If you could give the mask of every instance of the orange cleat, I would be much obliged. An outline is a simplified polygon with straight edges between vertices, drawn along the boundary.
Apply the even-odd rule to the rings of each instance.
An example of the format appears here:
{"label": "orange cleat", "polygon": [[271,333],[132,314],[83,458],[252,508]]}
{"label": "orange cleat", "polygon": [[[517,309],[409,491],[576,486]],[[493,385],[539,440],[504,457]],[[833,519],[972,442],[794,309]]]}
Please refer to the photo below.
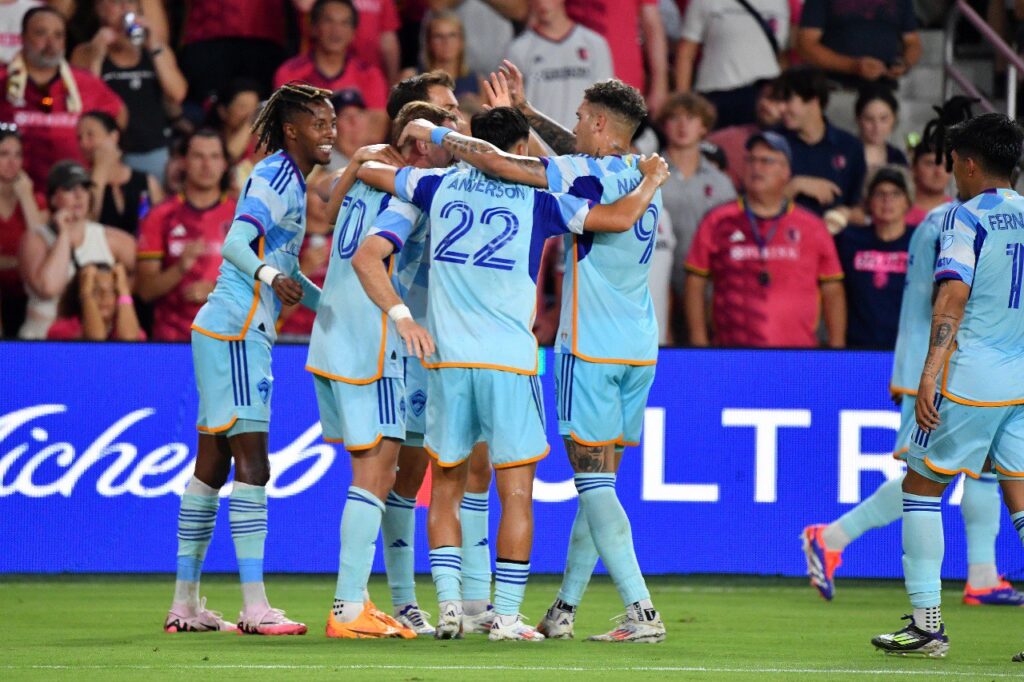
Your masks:
{"label": "orange cleat", "polygon": [[355,620],[348,622],[341,622],[336,619],[332,611],[330,612],[326,628],[326,637],[331,638],[363,639],[378,638],[399,638],[403,637],[398,629],[391,626],[376,617],[368,605]]}

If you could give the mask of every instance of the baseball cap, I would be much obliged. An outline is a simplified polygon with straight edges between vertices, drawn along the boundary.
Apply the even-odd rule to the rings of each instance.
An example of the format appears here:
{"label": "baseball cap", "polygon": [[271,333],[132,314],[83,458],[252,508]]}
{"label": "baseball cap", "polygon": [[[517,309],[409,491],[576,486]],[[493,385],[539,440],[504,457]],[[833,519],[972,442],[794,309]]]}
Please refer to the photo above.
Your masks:
{"label": "baseball cap", "polygon": [[54,164],[49,171],[47,179],[47,194],[51,195],[58,189],[68,189],[78,186],[92,186],[93,182],[87,170],[79,162],[69,159],[65,159]]}
{"label": "baseball cap", "polygon": [[361,94],[358,90],[351,88],[338,91],[332,96],[330,100],[336,112],[341,110],[342,108],[352,106],[364,109],[366,108],[365,102]]}
{"label": "baseball cap", "polygon": [[909,198],[910,192],[906,177],[902,171],[895,167],[883,166],[876,171],[871,177],[868,183],[866,195],[870,196],[879,184],[886,183],[893,184],[905,195]]}
{"label": "baseball cap", "polygon": [[749,137],[745,145],[745,149],[749,151],[755,143],[762,143],[774,150],[783,153],[789,163],[792,164],[792,155],[791,148],[787,140],[779,133],[772,131],[761,131],[755,133]]}

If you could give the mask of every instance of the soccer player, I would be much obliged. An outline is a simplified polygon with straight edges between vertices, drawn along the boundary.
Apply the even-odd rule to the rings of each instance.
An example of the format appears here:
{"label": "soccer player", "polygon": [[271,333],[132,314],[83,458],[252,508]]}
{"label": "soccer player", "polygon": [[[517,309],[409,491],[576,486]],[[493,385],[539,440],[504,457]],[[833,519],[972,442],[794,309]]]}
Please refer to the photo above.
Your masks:
{"label": "soccer player", "polygon": [[244,634],[304,635],[307,626],[286,618],[284,612],[269,605],[263,582],[263,558],[267,526],[266,485],[269,479],[268,432],[272,389],[271,348],[276,338],[275,323],[282,304],[317,307],[320,291],[299,272],[297,256],[305,231],[306,199],[305,178],[316,165],[328,163],[335,136],[334,111],[328,100],[331,93],[300,82],[285,84],[269,98],[252,127],[259,146],[271,154],[256,165],[243,190],[222,251],[224,260],[214,289],[193,323],[192,346],[199,400],[198,430],[200,434],[195,470],[182,498],[178,524],[177,578],[174,597],[164,630],[174,632],[236,629],[200,601],[198,594],[201,566],[213,532],[221,488],[234,461],[235,475],[230,500],[230,521],[241,580],[244,605],[237,626]]}
{"label": "soccer player", "polygon": [[[658,347],[658,326],[647,280],[661,205],[660,193],[633,230],[623,233],[567,237],[565,277],[557,344],[556,377],[559,423],[580,498],[571,536],[563,583],[557,598],[537,629],[553,638],[572,638],[575,613],[600,554],[626,606],[626,615],[612,631],[590,638],[599,641],[659,642],[665,638],[664,626],[650,599],[631,541],[624,541],[622,530],[630,524],[614,490],[616,474],[623,448],[639,443],[647,397],[653,381]],[[597,83],[586,90],[574,132],[569,132],[530,106],[524,99],[521,73],[507,60],[505,72],[492,77],[487,87],[512,101],[548,145],[562,155],[541,159],[508,154],[490,144],[455,134],[446,136],[442,144],[458,158],[502,179],[561,192],[570,191],[605,204],[621,196],[625,188],[602,180],[635,166],[635,158],[628,155],[632,136],[648,112],[640,91],[614,79]]]}
{"label": "soccer player", "polygon": [[944,551],[940,496],[958,472],[978,478],[988,456],[998,476],[1014,525],[1024,542],[1024,450],[1020,446],[1024,433],[1024,318],[1020,313],[1020,291],[1024,276],[1024,198],[1011,189],[1010,176],[1024,148],[1024,133],[1010,118],[999,114],[985,114],[953,126],[947,136],[959,196],[971,198],[948,211],[943,221],[934,276],[939,286],[933,306],[930,341],[918,387],[915,410],[918,427],[914,430],[907,456],[908,470],[903,483],[903,562],[906,587],[913,609],[909,625],[898,631],[873,637],[872,644],[885,652],[944,657],[950,648],[941,613],[941,567]]}
{"label": "soccer player", "polygon": [[[539,641],[545,637],[521,621],[519,609],[527,581],[532,540],[532,488],[536,464],[549,450],[544,431],[542,398],[537,377],[537,346],[531,331],[536,292],[536,274],[543,241],[550,236],[586,230],[626,232],[648,209],[658,187],[667,176],[667,166],[657,156],[641,163],[644,179],[635,171],[611,183],[632,191],[614,205],[589,207],[592,202],[564,195],[550,195],[524,186],[486,178],[476,170],[459,167],[443,171],[383,170],[365,164],[359,177],[417,205],[431,217],[431,284],[428,290],[428,326],[438,350],[423,363],[430,370],[425,447],[434,458],[430,521],[431,567],[441,609],[437,630],[439,639],[461,636],[461,537],[458,512],[471,448],[480,438],[488,444],[502,506],[497,549],[495,615],[489,639]],[[503,150],[525,152],[530,129],[524,116],[510,107],[498,107],[473,117],[473,131]],[[360,276],[369,295],[383,310],[391,310],[402,303],[385,278],[382,266]],[[414,120],[405,133],[438,144],[456,132]],[[380,239],[369,241],[363,248],[374,249],[370,262],[378,262],[403,242],[400,235],[389,244]]]}
{"label": "soccer player", "polygon": [[[408,319],[388,320],[360,288],[352,259],[372,228],[387,233],[394,231],[425,236],[426,226],[418,208],[358,181],[352,186],[357,168],[367,159],[362,148],[348,166],[334,191],[334,203],[341,202],[337,217],[326,280],[312,332],[306,369],[313,375],[325,442],[344,443],[351,456],[352,479],[341,519],[341,548],[334,604],[326,625],[328,638],[414,637],[418,633],[379,611],[364,598],[386,502],[394,484],[400,443],[406,438],[407,403],[404,382],[404,356],[395,331],[405,332]],[[445,167],[450,163],[451,155],[436,146],[411,141],[393,161],[419,168]],[[454,115],[424,101],[407,104],[394,122],[394,140],[411,119],[424,117],[439,125],[456,122]],[[414,256],[389,265],[394,275],[404,269],[418,270],[422,244]],[[407,347],[412,355],[412,338]]]}

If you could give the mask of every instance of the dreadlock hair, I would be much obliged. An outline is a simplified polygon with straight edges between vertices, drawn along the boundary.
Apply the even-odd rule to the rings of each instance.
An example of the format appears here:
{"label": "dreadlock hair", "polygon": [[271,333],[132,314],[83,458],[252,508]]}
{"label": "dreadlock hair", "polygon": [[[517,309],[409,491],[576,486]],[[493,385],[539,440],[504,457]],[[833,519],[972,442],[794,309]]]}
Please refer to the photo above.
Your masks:
{"label": "dreadlock hair", "polygon": [[936,163],[942,163],[944,158],[948,173],[952,167],[952,160],[950,150],[948,146],[948,129],[955,125],[973,117],[972,106],[981,100],[962,96],[955,96],[940,105],[932,107],[938,116],[926,124],[918,147],[934,151]]}
{"label": "dreadlock hair", "polygon": [[284,123],[291,122],[296,114],[301,113],[313,114],[312,105],[319,100],[330,107],[331,91],[315,87],[303,81],[292,81],[283,85],[271,95],[261,109],[252,127],[252,132],[257,138],[257,148],[263,148],[269,155],[284,148]]}

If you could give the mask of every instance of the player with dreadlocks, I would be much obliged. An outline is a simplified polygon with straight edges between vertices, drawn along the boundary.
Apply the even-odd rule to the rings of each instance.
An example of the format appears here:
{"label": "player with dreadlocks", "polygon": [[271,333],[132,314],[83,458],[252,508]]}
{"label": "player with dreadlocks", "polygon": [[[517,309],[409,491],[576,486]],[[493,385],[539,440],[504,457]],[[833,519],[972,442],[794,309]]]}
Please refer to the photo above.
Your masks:
{"label": "player with dreadlocks", "polygon": [[[907,278],[902,300],[890,391],[894,401],[901,406],[901,423],[894,450],[894,458],[905,460],[915,422],[915,396],[929,343],[934,287],[934,267],[939,248],[938,240],[946,212],[956,203],[947,201],[929,212],[913,233],[908,248]],[[978,478],[964,477],[962,507],[967,543],[968,577],[963,596],[964,604],[1024,606],[1024,596],[1001,577],[995,563],[995,545],[1000,523],[1000,504],[996,475],[987,469]],[[834,595],[834,574],[846,546],[871,529],[886,526],[901,518],[903,513],[902,476],[895,476],[882,485],[869,497],[832,523],[808,525],[801,535],[810,581],[824,599],[831,600]],[[937,117],[928,123],[914,155],[934,154],[938,163],[947,163],[949,148],[946,129],[972,117],[970,105],[977,101],[957,96],[935,109]]]}
{"label": "player with dreadlocks", "polygon": [[[335,138],[335,114],[328,100],[331,92],[293,81],[278,89],[267,101],[254,124],[253,133],[268,156],[257,164],[245,185],[222,250],[223,261],[215,288],[192,324],[192,348],[199,399],[197,460],[194,473],[182,498],[178,520],[177,574],[174,598],[164,626],[166,632],[236,630],[250,634],[277,635],[305,634],[307,626],[287,619],[283,611],[270,607],[263,584],[263,559],[267,525],[266,486],[269,479],[268,433],[272,387],[271,348],[276,339],[275,323],[282,305],[301,303],[315,311],[321,291],[299,272],[298,255],[306,227],[306,178],[316,165],[328,163]],[[226,482],[233,460],[235,469],[229,517],[239,570],[244,604],[236,627],[206,607],[198,595],[201,566],[214,529],[221,488]]]}

